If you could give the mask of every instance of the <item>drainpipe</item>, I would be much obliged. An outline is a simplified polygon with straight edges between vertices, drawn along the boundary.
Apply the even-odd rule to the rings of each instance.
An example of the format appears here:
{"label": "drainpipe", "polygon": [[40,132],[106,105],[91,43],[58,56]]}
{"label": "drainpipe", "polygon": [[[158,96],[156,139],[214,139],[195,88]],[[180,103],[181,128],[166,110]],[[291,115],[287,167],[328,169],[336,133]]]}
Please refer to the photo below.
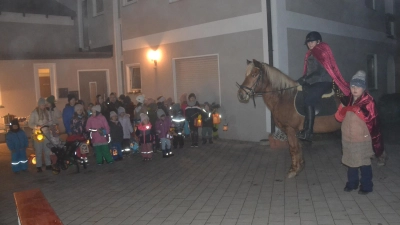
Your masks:
{"label": "drainpipe", "polygon": [[[268,42],[268,56],[269,62],[267,63],[271,66],[274,66],[273,55],[273,47],[272,32],[272,28],[271,4],[271,0],[266,0],[266,4],[267,20],[267,24]],[[275,131],[275,124],[271,113],[271,133],[274,133]]]}

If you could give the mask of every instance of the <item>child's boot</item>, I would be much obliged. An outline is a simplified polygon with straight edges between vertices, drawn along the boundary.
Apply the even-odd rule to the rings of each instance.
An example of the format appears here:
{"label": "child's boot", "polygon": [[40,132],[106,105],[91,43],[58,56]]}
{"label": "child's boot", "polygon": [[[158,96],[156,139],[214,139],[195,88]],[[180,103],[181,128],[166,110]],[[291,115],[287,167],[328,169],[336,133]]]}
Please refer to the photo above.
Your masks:
{"label": "child's boot", "polygon": [[174,156],[174,155],[171,149],[167,149],[167,152],[170,154],[167,156],[171,157]]}
{"label": "child's boot", "polygon": [[202,138],[202,143],[203,145],[207,143],[207,139],[206,138]]}

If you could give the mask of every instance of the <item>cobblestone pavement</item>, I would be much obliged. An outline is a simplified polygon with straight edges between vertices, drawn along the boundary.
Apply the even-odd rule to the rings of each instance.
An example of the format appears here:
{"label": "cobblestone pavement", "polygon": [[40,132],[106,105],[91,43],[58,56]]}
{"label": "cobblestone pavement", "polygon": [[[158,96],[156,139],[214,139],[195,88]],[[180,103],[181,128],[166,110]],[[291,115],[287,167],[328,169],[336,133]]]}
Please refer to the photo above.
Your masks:
{"label": "cobblestone pavement", "polygon": [[244,224],[297,225],[329,224],[344,225],[351,224],[400,225],[400,157],[398,140],[394,139],[385,146],[390,158],[385,167],[377,167],[373,160],[374,191],[366,196],[360,195],[355,191],[348,193],[343,191],[346,180],[346,168],[341,163],[341,146],[339,136],[332,135],[328,137],[317,137],[312,146],[304,147],[305,168],[300,175],[293,179],[284,178],[290,166],[289,150],[272,150],[267,146],[262,146],[257,143],[221,140],[217,140],[211,145],[203,145],[198,148],[187,147],[175,151],[175,157],[165,159],[158,153],[151,162],[142,162],[138,155],[123,160],[110,165],[97,166],[94,162],[94,157],[90,158],[91,163],[87,169],[78,174],[72,167],[58,175],[54,175],[50,172],[37,173],[32,165],[28,172],[17,174],[11,172],[9,151],[4,144],[0,144],[0,224],[18,224],[12,192],[40,188],[64,224],[76,225],[107,224],[115,225],[140,224],[156,225],[185,224],[197,225],[202,224]]}

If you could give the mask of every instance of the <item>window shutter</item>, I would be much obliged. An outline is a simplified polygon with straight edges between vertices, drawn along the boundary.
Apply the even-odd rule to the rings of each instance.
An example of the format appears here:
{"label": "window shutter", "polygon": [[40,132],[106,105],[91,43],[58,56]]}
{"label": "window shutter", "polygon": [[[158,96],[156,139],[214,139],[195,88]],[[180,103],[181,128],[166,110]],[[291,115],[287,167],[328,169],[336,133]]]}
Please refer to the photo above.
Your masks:
{"label": "window shutter", "polygon": [[188,96],[191,92],[195,94],[200,104],[204,103],[206,101],[211,104],[213,102],[220,103],[220,89],[219,78],[218,55],[212,55],[210,56],[206,56],[187,58],[175,59],[176,83],[176,88],[177,96],[178,100],[182,94],[187,93]]}

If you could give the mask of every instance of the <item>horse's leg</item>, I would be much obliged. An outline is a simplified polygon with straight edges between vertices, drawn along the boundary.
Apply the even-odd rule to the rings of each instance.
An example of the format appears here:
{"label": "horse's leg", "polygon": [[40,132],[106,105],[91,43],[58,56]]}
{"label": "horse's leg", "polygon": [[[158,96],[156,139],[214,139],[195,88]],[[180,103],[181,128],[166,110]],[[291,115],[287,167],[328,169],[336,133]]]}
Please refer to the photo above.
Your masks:
{"label": "horse's leg", "polygon": [[287,135],[289,144],[289,148],[292,162],[291,167],[289,171],[287,176],[288,178],[292,178],[299,174],[300,173],[304,166],[304,161],[301,146],[296,136],[296,132],[294,128],[290,128],[288,129],[287,130]]}

